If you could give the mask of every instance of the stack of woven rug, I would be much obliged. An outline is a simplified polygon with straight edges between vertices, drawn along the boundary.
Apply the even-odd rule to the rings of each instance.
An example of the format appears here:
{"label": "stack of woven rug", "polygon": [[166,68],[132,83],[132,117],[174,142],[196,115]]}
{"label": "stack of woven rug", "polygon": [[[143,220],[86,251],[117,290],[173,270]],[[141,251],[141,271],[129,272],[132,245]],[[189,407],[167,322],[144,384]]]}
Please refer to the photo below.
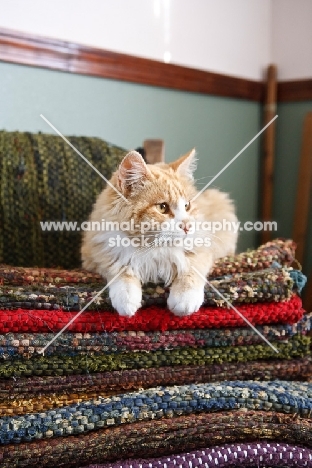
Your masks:
{"label": "stack of woven rug", "polygon": [[[84,312],[78,314],[103,287],[103,279],[95,274],[77,270],[71,271],[0,266],[0,467],[105,467],[122,468],[173,467],[312,466],[312,386],[309,382],[312,375],[309,332],[311,316],[302,309],[300,292],[305,283],[305,275],[291,267],[295,257],[295,244],[290,240],[277,239],[251,251],[216,261],[205,290],[205,301],[200,310],[191,316],[178,318],[165,308],[169,289],[161,285],[148,284],[144,286],[143,307],[130,319],[121,317],[113,310],[106,290]],[[242,320],[242,315],[252,324],[253,329]],[[72,320],[71,324],[62,334],[57,334]]]}

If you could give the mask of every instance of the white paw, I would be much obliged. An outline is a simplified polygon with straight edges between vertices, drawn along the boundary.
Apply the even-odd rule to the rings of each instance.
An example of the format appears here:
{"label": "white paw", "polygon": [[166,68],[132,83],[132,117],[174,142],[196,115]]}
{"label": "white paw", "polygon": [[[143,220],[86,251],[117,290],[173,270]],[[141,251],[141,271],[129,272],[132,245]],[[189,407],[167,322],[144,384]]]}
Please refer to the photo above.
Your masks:
{"label": "white paw", "polygon": [[109,294],[113,307],[118,311],[119,315],[127,317],[131,317],[135,315],[136,311],[141,307],[142,296],[142,292],[141,287],[137,286],[134,282],[116,281],[110,285]]}
{"label": "white paw", "polygon": [[204,300],[204,292],[203,288],[198,289],[191,289],[184,291],[180,291],[176,288],[173,287],[170,292],[167,302],[169,308],[175,315],[180,316],[187,316],[199,310]]}

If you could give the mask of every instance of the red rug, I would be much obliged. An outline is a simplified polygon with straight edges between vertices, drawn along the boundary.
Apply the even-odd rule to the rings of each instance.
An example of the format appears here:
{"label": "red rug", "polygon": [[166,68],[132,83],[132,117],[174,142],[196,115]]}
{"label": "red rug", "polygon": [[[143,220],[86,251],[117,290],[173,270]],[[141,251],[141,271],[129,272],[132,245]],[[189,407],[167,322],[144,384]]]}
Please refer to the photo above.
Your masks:
{"label": "red rug", "polygon": [[[205,328],[246,326],[246,324],[233,309],[210,307],[202,307],[198,312],[186,317],[177,317],[168,310],[157,306],[153,306],[139,310],[134,317],[129,318],[121,317],[116,312],[86,311],[80,314],[74,322],[68,327],[67,331],[78,332],[108,332],[128,330],[145,331]],[[58,332],[78,313],[63,311],[52,311],[16,309],[18,310],[0,310],[0,333],[19,332]],[[236,307],[253,325],[279,323],[287,323],[291,324],[299,321],[303,316],[302,301],[296,294],[287,302],[246,304]]]}

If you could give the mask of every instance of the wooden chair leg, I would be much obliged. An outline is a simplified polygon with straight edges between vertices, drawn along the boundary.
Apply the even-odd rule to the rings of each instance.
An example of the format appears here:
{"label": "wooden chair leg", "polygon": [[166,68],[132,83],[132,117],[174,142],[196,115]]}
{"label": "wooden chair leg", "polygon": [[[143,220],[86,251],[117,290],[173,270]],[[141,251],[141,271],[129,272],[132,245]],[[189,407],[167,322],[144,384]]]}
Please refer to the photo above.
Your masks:
{"label": "wooden chair leg", "polygon": [[[308,232],[309,209],[311,201],[310,199],[310,195],[312,187],[312,112],[309,112],[305,117],[303,130],[301,154],[298,178],[298,184],[292,237],[297,244],[296,258],[300,264],[303,264],[306,250],[306,244]],[[308,312],[312,311],[312,270],[311,272],[307,284],[303,292],[303,306]]]}
{"label": "wooden chair leg", "polygon": [[312,112],[310,112],[306,115],[304,123],[302,145],[299,170],[298,179],[298,185],[295,209],[295,212],[293,228],[293,240],[297,243],[296,258],[301,265],[304,261],[304,258],[308,229],[309,208],[310,202],[310,196],[312,185]]}
{"label": "wooden chair leg", "polygon": [[149,164],[153,164],[161,162],[164,162],[165,158],[164,152],[164,141],[160,139],[148,139],[144,141],[143,146],[145,151],[145,155],[146,159]]}
{"label": "wooden chair leg", "polygon": [[[275,138],[275,121],[265,130],[263,138],[262,176],[261,189],[261,217],[263,221],[272,221],[273,189],[274,166]],[[277,70],[275,65],[269,65],[267,73],[266,94],[264,108],[264,125],[274,118],[276,114],[277,79]],[[271,238],[271,231],[261,231],[261,243],[267,243]]]}

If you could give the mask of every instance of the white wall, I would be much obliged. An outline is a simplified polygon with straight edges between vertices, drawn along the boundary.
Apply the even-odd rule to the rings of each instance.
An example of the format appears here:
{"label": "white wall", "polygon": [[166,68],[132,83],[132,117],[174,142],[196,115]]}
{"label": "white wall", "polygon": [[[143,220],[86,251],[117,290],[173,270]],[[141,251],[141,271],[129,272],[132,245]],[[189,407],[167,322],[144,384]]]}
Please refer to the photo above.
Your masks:
{"label": "white wall", "polygon": [[174,63],[212,71],[254,79],[261,79],[268,64],[273,62],[277,64],[279,79],[291,79],[310,78],[312,74],[312,0],[0,0],[0,27],[24,31],[43,36],[58,38],[97,47],[160,60],[168,59]]}
{"label": "white wall", "polygon": [[312,0],[272,0],[272,54],[274,61],[278,66],[278,78],[282,80],[293,79],[312,78]]}
{"label": "white wall", "polygon": [[271,58],[271,0],[0,0],[0,26],[44,36],[57,38],[102,48],[160,60],[170,57],[171,62],[202,69],[254,79],[261,79],[264,71]]}

